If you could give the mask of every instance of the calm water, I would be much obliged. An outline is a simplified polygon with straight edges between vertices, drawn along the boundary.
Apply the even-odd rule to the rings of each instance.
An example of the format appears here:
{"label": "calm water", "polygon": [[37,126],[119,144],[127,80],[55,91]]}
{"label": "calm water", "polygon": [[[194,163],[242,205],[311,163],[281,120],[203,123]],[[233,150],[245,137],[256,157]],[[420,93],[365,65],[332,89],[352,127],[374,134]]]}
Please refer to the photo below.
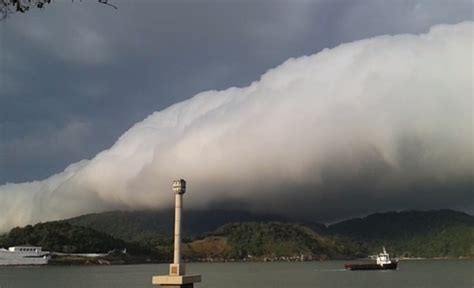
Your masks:
{"label": "calm water", "polygon": [[[228,263],[210,264],[204,263],[188,264],[187,268],[188,272],[200,272],[203,276],[204,282],[195,286],[201,288],[248,288],[257,287],[261,288],[296,287],[306,288],[326,287],[330,288],[343,287],[365,288],[370,287],[439,288],[474,288],[474,260],[421,260],[419,261],[403,261],[399,263],[399,271],[346,271],[342,269],[344,262],[338,261],[294,263]],[[42,267],[0,267],[0,288],[19,288],[27,287],[42,288],[49,287],[86,288],[157,287],[150,284],[152,275],[163,274],[167,272],[167,265],[126,265],[124,266],[54,267],[50,266]]]}

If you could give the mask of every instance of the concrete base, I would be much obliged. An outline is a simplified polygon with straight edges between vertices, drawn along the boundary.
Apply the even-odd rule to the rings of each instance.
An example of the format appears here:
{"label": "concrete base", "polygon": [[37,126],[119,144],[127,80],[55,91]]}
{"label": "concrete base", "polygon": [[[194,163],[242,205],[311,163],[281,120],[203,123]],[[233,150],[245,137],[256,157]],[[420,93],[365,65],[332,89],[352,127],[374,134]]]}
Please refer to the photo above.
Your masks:
{"label": "concrete base", "polygon": [[170,264],[169,271],[169,275],[172,276],[178,276],[185,275],[185,265],[183,264]]}
{"label": "concrete base", "polygon": [[167,288],[194,288],[194,284],[184,284],[180,285],[160,285],[160,287]]}
{"label": "concrete base", "polygon": [[201,275],[186,275],[180,276],[165,275],[161,276],[153,276],[152,283],[155,285],[161,285],[162,287],[171,288],[192,288],[194,287],[194,283],[201,282]]}

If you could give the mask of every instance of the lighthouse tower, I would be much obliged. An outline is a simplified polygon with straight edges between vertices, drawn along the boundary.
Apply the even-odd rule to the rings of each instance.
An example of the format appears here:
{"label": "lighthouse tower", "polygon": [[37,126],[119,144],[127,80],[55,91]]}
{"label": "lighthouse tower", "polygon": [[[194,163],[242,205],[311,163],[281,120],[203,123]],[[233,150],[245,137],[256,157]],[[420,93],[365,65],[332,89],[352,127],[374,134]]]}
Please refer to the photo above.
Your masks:
{"label": "lighthouse tower", "polygon": [[186,191],[186,181],[182,179],[173,181],[173,191],[175,194],[175,219],[174,242],[174,253],[173,262],[169,268],[169,275],[154,276],[152,280],[153,284],[161,285],[162,287],[173,288],[192,288],[196,282],[201,282],[201,275],[185,275],[185,266],[181,259],[181,232],[183,196]]}

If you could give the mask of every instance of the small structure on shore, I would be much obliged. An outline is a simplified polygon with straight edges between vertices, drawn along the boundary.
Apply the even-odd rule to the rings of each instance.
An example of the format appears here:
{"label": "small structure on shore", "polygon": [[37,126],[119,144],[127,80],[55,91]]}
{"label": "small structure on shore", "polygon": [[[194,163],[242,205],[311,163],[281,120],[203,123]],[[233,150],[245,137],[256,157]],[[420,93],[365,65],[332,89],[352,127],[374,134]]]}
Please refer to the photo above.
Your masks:
{"label": "small structure on shore", "polygon": [[182,199],[186,189],[186,181],[182,179],[173,181],[173,191],[175,194],[175,221],[174,244],[174,260],[172,264],[170,264],[169,271],[169,275],[154,276],[152,280],[152,284],[160,285],[167,288],[193,288],[195,282],[201,282],[201,275],[185,275],[185,266],[181,259],[181,227]]}

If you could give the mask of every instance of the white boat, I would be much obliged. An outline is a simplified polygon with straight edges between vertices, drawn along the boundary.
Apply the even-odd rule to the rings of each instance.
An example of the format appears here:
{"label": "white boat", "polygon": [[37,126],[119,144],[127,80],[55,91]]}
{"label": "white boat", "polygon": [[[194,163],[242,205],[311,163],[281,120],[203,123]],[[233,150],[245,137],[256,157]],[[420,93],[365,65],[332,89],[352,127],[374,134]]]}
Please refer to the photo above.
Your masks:
{"label": "white boat", "polygon": [[28,246],[14,246],[7,249],[0,248],[0,266],[4,265],[43,265],[48,264],[50,257],[50,253],[47,251],[42,251],[42,247]]}

